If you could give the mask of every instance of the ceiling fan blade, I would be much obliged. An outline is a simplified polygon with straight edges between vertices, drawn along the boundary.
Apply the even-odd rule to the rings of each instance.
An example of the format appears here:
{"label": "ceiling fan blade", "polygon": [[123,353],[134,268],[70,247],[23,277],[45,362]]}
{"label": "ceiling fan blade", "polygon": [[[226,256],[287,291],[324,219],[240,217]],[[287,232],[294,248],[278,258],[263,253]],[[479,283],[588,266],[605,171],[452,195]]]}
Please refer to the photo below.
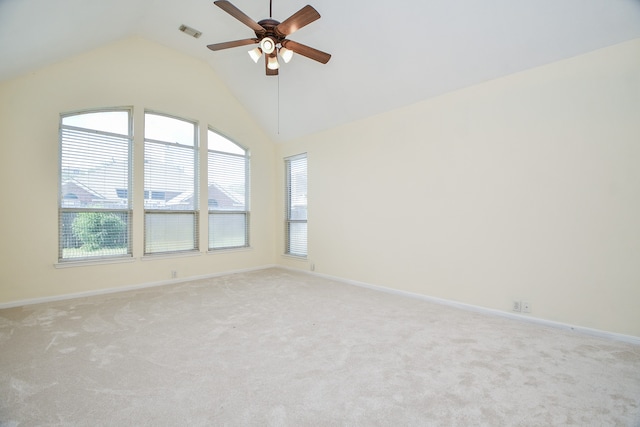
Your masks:
{"label": "ceiling fan blade", "polygon": [[214,51],[216,51],[236,47],[252,44],[258,43],[259,39],[255,38],[251,39],[246,39],[219,43],[207,45],[208,48]]}
{"label": "ceiling fan blade", "polygon": [[325,64],[330,60],[331,56],[330,54],[321,51],[299,43],[291,40],[285,40],[282,42],[282,46],[293,51],[298,54],[322,63]]}
{"label": "ceiling fan blade", "polygon": [[229,14],[238,20],[252,29],[257,33],[263,34],[265,33],[265,29],[251,18],[244,13],[228,1],[226,0],[218,0],[213,2],[215,4]]}
{"label": "ceiling fan blade", "polygon": [[320,18],[320,14],[311,6],[307,5],[281,23],[276,28],[276,32],[283,36],[289,35],[301,28]]}

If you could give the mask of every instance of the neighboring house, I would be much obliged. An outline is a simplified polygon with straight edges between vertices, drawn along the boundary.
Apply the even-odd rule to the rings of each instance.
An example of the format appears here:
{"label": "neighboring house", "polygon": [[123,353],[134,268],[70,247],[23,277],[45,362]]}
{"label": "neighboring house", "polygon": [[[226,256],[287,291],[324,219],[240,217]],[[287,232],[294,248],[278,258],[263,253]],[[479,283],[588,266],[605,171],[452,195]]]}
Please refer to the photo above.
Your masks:
{"label": "neighboring house", "polygon": [[[117,188],[112,188],[101,193],[89,187],[75,179],[70,179],[63,184],[61,191],[64,207],[73,208],[73,207],[84,208],[95,206],[121,209],[126,206],[126,201],[129,189]],[[145,190],[144,195],[147,205],[152,204],[159,208],[175,209],[176,207],[191,206],[193,199],[193,192],[180,193],[175,191],[155,190],[151,191]],[[215,184],[210,184],[208,188],[208,205],[210,210],[245,210],[245,204],[241,197],[223,189]]]}
{"label": "neighboring house", "polygon": [[210,210],[245,210],[245,203],[242,197],[234,194],[230,191],[228,191],[212,183],[208,187],[208,206]]}
{"label": "neighboring house", "polygon": [[67,168],[62,171],[64,178],[61,190],[62,206],[68,208],[93,208],[127,209],[127,184],[122,182],[122,177],[127,175],[127,163],[115,160],[89,169]]}
{"label": "neighboring house", "polygon": [[[116,161],[90,170],[80,171],[67,171],[68,179],[64,181],[61,190],[61,195],[63,199],[63,207],[70,208],[88,208],[93,207],[119,209],[127,209],[128,188],[117,178],[123,174],[117,170],[127,166]],[[166,209],[170,210],[189,209],[193,204],[193,191],[183,192],[176,188],[175,183],[167,183],[167,188],[144,189],[145,208]],[[218,210],[245,210],[244,196],[235,194],[230,190],[222,188],[211,182],[208,187],[208,203],[209,209]]]}
{"label": "neighboring house", "polygon": [[98,201],[102,204],[104,198],[73,178],[63,184],[61,193],[63,198],[63,203],[65,207],[85,207],[95,203]]}

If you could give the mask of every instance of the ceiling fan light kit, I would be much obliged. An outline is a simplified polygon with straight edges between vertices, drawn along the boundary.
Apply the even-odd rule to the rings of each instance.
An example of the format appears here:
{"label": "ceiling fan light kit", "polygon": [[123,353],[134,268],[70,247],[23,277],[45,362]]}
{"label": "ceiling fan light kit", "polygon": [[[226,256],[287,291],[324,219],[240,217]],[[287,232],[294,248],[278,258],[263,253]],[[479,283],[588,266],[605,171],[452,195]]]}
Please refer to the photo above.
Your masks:
{"label": "ceiling fan light kit", "polygon": [[320,14],[310,5],[304,7],[282,22],[269,18],[256,22],[226,0],[218,0],[213,3],[253,30],[256,37],[252,38],[208,45],[207,47],[213,51],[259,43],[259,47],[250,50],[249,55],[256,64],[264,52],[265,60],[266,75],[278,75],[279,64],[277,56],[279,55],[285,63],[289,63],[294,52],[321,63],[326,64],[332,55],[294,41],[286,39],[287,36],[320,18]]}

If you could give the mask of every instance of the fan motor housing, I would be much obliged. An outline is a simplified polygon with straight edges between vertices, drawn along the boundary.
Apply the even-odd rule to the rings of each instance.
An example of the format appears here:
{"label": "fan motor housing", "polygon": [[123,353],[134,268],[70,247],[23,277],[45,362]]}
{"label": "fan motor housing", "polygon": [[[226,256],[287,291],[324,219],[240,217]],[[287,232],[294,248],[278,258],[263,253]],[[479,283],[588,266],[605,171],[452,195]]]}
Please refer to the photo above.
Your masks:
{"label": "fan motor housing", "polygon": [[257,23],[265,29],[265,33],[260,33],[256,31],[256,36],[259,38],[267,37],[271,37],[277,43],[279,43],[287,37],[277,32],[276,27],[281,23],[274,19],[268,18],[261,20]]}

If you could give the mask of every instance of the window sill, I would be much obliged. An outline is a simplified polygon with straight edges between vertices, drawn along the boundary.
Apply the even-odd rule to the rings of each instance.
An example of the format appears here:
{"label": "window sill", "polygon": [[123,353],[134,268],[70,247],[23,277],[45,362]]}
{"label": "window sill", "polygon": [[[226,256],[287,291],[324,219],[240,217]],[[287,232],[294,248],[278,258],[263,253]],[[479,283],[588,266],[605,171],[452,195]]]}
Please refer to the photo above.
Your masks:
{"label": "window sill", "polygon": [[247,247],[225,248],[209,250],[205,253],[208,255],[222,254],[238,252],[243,252],[252,251],[253,247],[249,246]]}
{"label": "window sill", "polygon": [[283,259],[284,258],[288,258],[296,260],[303,261],[308,259],[308,256],[306,255],[300,255],[286,254],[282,254]]}
{"label": "window sill", "polygon": [[67,261],[55,263],[54,266],[57,269],[80,267],[94,266],[111,264],[128,263],[136,262],[136,258],[130,257],[122,258],[103,259],[76,261]]}
{"label": "window sill", "polygon": [[198,251],[191,251],[189,252],[176,252],[168,253],[148,254],[144,255],[141,259],[143,261],[147,261],[162,260],[166,259],[175,258],[194,257],[203,255],[203,253]]}

